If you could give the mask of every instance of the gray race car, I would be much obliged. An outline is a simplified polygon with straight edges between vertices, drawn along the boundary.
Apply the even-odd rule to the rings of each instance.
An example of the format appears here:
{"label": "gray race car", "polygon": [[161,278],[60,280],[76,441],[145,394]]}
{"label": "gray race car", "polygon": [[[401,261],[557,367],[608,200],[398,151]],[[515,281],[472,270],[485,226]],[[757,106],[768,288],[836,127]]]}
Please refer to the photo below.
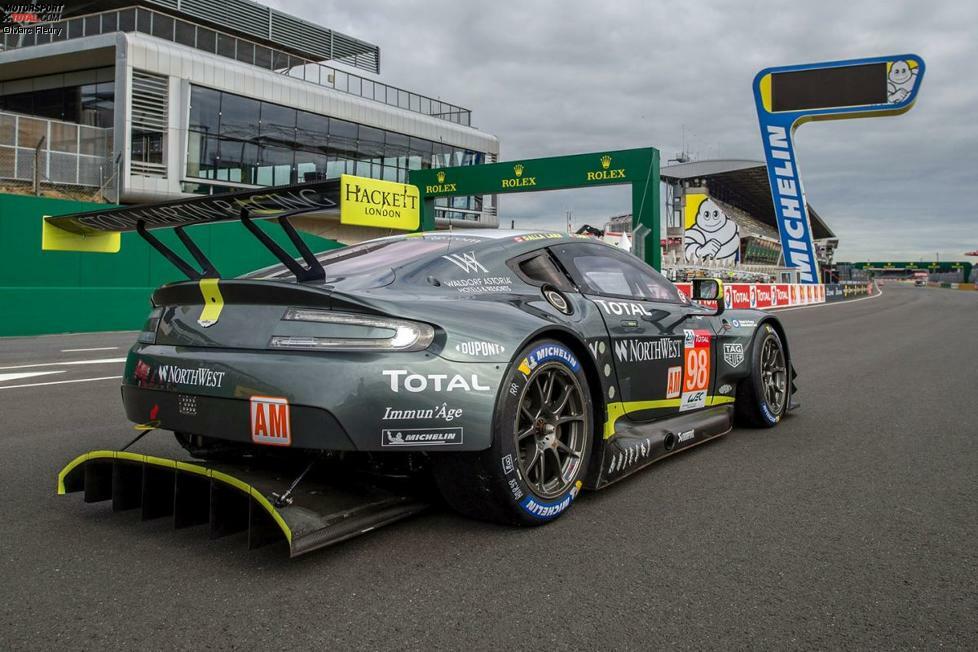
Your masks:
{"label": "gray race car", "polygon": [[228,459],[236,456],[323,455],[432,472],[444,501],[463,514],[504,523],[535,525],[564,514],[580,490],[602,488],[653,462],[728,432],[736,422],[753,427],[775,427],[793,404],[794,375],[784,330],[775,316],[755,310],[722,310],[722,290],[714,280],[696,284],[695,299],[721,298],[710,307],[691,301],[663,276],[633,256],[596,240],[557,233],[455,230],[381,238],[315,256],[325,270],[325,280],[297,280],[295,268],[279,265],[219,283],[220,304],[208,305],[205,285],[191,280],[162,286],[153,295],[154,308],[127,360],[122,395],[129,420],[174,432],[179,442],[196,458]]}

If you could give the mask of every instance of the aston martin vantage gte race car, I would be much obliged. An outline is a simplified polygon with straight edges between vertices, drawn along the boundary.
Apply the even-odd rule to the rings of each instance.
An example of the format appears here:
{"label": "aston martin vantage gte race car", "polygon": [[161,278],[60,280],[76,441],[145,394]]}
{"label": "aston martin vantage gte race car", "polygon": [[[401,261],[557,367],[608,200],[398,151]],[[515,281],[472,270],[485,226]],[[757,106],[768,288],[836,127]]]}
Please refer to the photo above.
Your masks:
{"label": "aston martin vantage gte race car", "polygon": [[317,255],[326,279],[311,282],[296,278],[295,270],[282,264],[219,283],[222,308],[207,305],[196,280],[166,284],[153,294],[153,310],[127,359],[122,395],[129,420],[171,432],[194,457],[208,459],[313,454],[430,472],[447,504],[465,515],[504,523],[535,525],[563,515],[582,488],[602,488],[660,459],[728,432],[736,422],[758,427],[776,426],[792,404],[793,370],[783,327],[774,316],[755,310],[723,310],[718,281],[698,283],[694,298],[717,299],[710,308],[690,300],[664,277],[632,255],[593,239],[543,232],[457,230],[386,237]]}

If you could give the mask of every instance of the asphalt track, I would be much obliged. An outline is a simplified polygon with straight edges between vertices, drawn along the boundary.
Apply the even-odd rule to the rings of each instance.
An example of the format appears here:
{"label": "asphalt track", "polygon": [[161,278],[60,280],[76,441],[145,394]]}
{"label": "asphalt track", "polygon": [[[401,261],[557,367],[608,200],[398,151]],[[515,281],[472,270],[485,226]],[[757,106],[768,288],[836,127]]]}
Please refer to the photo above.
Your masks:
{"label": "asphalt track", "polygon": [[[229,648],[260,649],[581,648],[972,648],[978,640],[978,365],[978,293],[893,287],[876,299],[782,313],[798,368],[803,408],[773,431],[741,430],[661,463],[603,492],[584,495],[565,517],[546,527],[522,531],[469,521],[447,512],[432,513],[290,562],[280,547],[250,551],[235,537],[212,542],[197,528],[173,532],[165,519],[143,523],[131,512],[113,514],[105,504],[84,505],[79,496],[56,497],[53,484],[60,466],[84,449],[120,446],[129,436],[115,380],[4,388],[54,379],[54,375],[0,383],[0,649]],[[119,357],[133,337],[132,333],[0,340],[0,368],[47,361]],[[120,373],[121,364],[105,362],[68,369],[58,379],[96,378]],[[149,446],[154,452],[177,454],[176,446],[161,437]],[[62,349],[111,347],[122,349],[64,353]]]}

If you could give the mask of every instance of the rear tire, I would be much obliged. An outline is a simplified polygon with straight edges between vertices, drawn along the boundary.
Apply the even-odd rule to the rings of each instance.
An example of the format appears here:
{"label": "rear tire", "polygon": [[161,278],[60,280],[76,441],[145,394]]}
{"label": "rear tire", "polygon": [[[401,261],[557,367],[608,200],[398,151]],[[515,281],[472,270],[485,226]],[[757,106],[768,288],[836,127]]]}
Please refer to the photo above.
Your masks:
{"label": "rear tire", "polygon": [[471,517],[506,524],[539,525],[557,518],[567,510],[580,490],[591,452],[593,429],[592,408],[587,381],[582,364],[566,346],[553,340],[538,340],[525,347],[516,357],[508,372],[497,400],[493,424],[493,441],[489,450],[472,453],[441,453],[433,456],[434,477],[445,500],[454,510]]}
{"label": "rear tire", "polygon": [[738,424],[761,428],[771,428],[778,424],[786,412],[790,396],[790,381],[788,377],[788,365],[782,342],[776,330],[768,323],[764,323],[758,329],[752,349],[750,376],[739,382],[735,406]]}

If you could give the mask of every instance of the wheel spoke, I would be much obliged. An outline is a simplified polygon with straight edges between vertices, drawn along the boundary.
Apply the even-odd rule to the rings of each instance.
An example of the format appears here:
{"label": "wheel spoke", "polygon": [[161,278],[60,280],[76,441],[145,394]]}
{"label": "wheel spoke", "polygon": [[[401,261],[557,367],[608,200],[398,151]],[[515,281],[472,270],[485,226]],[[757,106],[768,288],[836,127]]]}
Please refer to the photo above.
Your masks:
{"label": "wheel spoke", "polygon": [[545,489],[546,479],[546,455],[540,453],[538,449],[535,454],[539,458],[538,467],[538,485],[541,489]]}
{"label": "wheel spoke", "polygon": [[557,426],[572,422],[584,422],[584,415],[569,415],[556,419],[555,424]]}
{"label": "wheel spoke", "polygon": [[573,390],[573,385],[569,384],[565,386],[564,391],[556,405],[552,410],[555,416],[559,416],[561,414],[568,404]]}
{"label": "wheel spoke", "polygon": [[528,477],[528,481],[532,470],[534,469],[538,462],[540,457],[540,452],[538,447],[535,444],[532,448],[533,454],[530,460],[526,465],[526,474]]}
{"label": "wheel spoke", "polygon": [[559,449],[563,450],[569,457],[576,458],[580,458],[580,454],[574,451],[569,447],[561,440],[557,440],[556,445]]}
{"label": "wheel spoke", "polygon": [[556,379],[556,374],[551,371],[548,376],[544,386],[543,404],[549,406],[554,384]]}
{"label": "wheel spoke", "polygon": [[530,409],[527,402],[523,401],[520,406],[520,410],[522,413],[524,415],[532,421],[537,417]]}
{"label": "wheel spoke", "polygon": [[536,430],[535,426],[531,425],[531,426],[517,435],[517,442],[521,441],[527,437],[534,434]]}

